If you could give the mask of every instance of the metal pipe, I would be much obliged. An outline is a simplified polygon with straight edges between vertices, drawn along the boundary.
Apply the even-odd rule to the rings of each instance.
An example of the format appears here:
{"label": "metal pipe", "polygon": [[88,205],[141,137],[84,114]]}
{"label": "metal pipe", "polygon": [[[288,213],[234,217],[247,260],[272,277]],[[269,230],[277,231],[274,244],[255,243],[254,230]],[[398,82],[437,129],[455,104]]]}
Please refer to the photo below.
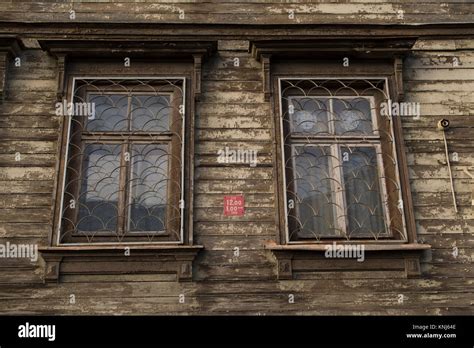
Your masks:
{"label": "metal pipe", "polygon": [[456,213],[458,213],[458,211],[455,194],[454,187],[452,172],[450,164],[449,154],[448,149],[446,135],[445,130],[443,130],[442,133],[443,133],[443,137],[445,148],[446,160],[448,168],[450,178],[450,182],[451,186],[452,196],[454,208]]}

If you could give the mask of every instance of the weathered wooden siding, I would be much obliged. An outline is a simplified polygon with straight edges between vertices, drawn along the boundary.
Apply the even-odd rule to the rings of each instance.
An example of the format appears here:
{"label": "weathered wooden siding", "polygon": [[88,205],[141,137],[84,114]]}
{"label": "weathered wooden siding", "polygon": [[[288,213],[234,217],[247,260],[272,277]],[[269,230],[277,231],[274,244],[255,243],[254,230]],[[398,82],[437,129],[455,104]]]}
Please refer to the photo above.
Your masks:
{"label": "weathered wooden siding", "polygon": [[[202,99],[196,106],[196,158],[194,216],[194,240],[205,247],[196,260],[195,282],[179,283],[170,275],[64,276],[59,284],[43,284],[43,265],[19,259],[0,259],[0,313],[69,314],[168,314],[172,313],[227,314],[473,314],[474,278],[472,264],[474,249],[474,211],[471,205],[471,194],[474,184],[460,169],[474,164],[474,40],[438,40],[418,42],[416,51],[406,59],[404,69],[406,100],[420,102],[422,117],[418,120],[404,118],[403,123],[419,239],[433,245],[422,264],[424,275],[421,279],[405,279],[400,272],[324,272],[298,275],[296,280],[276,281],[274,256],[262,247],[266,240],[277,238],[273,146],[273,123],[270,103],[263,100],[261,65],[251,57],[242,41],[225,41],[229,37],[239,40],[258,36],[259,30],[222,28],[211,33],[221,39],[218,52],[203,66]],[[40,50],[23,51],[21,68],[11,66],[7,80],[7,98],[0,106],[0,242],[35,243],[45,246],[51,232],[53,187],[57,160],[58,118],[54,116],[56,61]],[[395,23],[466,22],[472,20],[472,3],[466,1],[422,2],[373,0],[338,3],[222,2],[157,4],[121,1],[96,3],[73,1],[78,19],[89,21],[160,22],[194,23],[289,24],[287,9],[296,9],[296,23],[361,23],[380,24]],[[0,21],[68,22],[69,3],[3,1],[0,5]],[[444,150],[440,131],[436,131],[436,123],[442,116],[450,119],[453,127],[447,134],[450,151],[459,153],[459,161],[452,164],[460,213],[456,215],[452,207],[448,173],[444,162]],[[231,166],[217,163],[216,152],[225,147],[258,150],[259,165],[255,168],[244,165]],[[246,213],[244,217],[224,218],[222,214],[223,194],[245,193]],[[55,36],[53,26],[24,30],[25,36],[35,38],[41,30]],[[1,32],[14,32],[14,25],[2,24]],[[459,57],[459,67],[453,67],[450,59],[451,55]],[[179,9],[185,9],[185,20],[178,20]],[[288,303],[288,294],[295,295],[295,304]],[[398,10],[404,10],[404,20],[397,19]],[[240,58],[240,67],[234,67],[233,58]],[[179,294],[185,294],[185,304],[179,303]],[[240,249],[240,257],[233,257],[235,247]],[[71,293],[75,295],[76,304],[69,303]],[[21,161],[15,161],[16,152],[21,153]],[[459,255],[453,256],[453,247],[458,247]],[[405,295],[403,303],[399,303],[399,294]]]}
{"label": "weathered wooden siding", "polygon": [[[472,22],[472,5],[471,1],[447,0],[442,2],[431,0],[416,1],[406,0],[374,0],[324,1],[310,2],[305,0],[289,1],[261,1],[161,1],[157,3],[148,0],[92,1],[86,0],[69,2],[13,0],[4,0],[0,5],[0,20],[35,22],[70,22],[70,11],[75,10],[75,21],[96,22],[106,22],[110,21],[144,23],[170,23],[193,24],[198,23],[231,24],[334,24],[346,23],[365,24],[409,23],[414,24],[444,22]],[[290,17],[290,12],[295,14]]]}
{"label": "weathered wooden siding", "polygon": [[[441,277],[455,281],[466,281],[466,296],[473,305],[472,285],[472,272],[474,217],[471,201],[472,197],[473,181],[461,170],[473,165],[474,127],[473,115],[474,111],[474,58],[472,50],[444,51],[440,48],[455,47],[457,43],[428,43],[418,46],[426,51],[416,51],[406,62],[405,68],[407,100],[421,102],[422,116],[420,120],[404,120],[405,137],[407,146],[417,227],[419,239],[432,245],[431,261],[424,264],[426,271],[435,279]],[[435,128],[436,120],[444,117],[451,120],[453,127],[447,133],[449,152],[458,154],[459,162],[451,162],[454,178],[454,184],[458,205],[459,213],[455,214],[452,202],[448,171],[443,154],[442,134]],[[459,57],[461,64],[453,69],[453,57]],[[455,246],[460,251],[458,256],[453,253]]]}
{"label": "weathered wooden siding", "polygon": [[[275,281],[274,264],[271,255],[263,250],[263,241],[275,238],[275,207],[271,152],[272,144],[272,126],[269,103],[264,103],[261,85],[260,66],[244,51],[221,50],[205,67],[203,78],[203,99],[197,106],[197,134],[195,221],[195,240],[206,248],[197,261],[197,272],[194,283],[177,283],[163,276],[100,276],[83,278],[65,277],[60,285],[42,285],[42,266],[32,266],[28,261],[2,260],[0,276],[0,306],[2,313],[172,313],[176,312],[217,313],[290,313],[438,314],[471,312],[473,283],[471,262],[473,253],[473,217],[470,202],[471,182],[457,169],[473,163],[472,120],[474,72],[473,55],[471,51],[455,51],[461,62],[462,73],[455,73],[451,66],[433,65],[430,59],[439,55],[453,55],[455,52],[419,51],[407,60],[405,69],[407,100],[423,102],[421,120],[404,120],[419,237],[433,246],[432,257],[422,265],[428,275],[423,279],[402,279],[396,273],[389,282],[375,273],[370,275],[351,273],[329,272],[291,281]],[[52,196],[58,120],[53,115],[55,62],[42,51],[27,51],[22,56],[23,65],[29,69],[13,69],[9,77],[7,101],[1,106],[1,138],[0,197],[1,241],[45,244],[50,230]],[[435,130],[436,121],[447,114],[454,125],[448,137],[451,150],[459,153],[460,161],[454,164],[455,184],[460,206],[459,218],[455,219],[451,205],[447,172],[438,162],[444,160],[440,133]],[[256,169],[244,165],[228,168],[215,162],[215,152],[224,146],[259,149],[262,161]],[[231,219],[222,217],[222,195],[245,192],[247,210],[245,217]],[[178,294],[186,294],[186,304],[178,304]],[[289,293],[296,295],[296,304],[288,304]],[[69,294],[76,294],[76,305],[69,304]],[[405,294],[405,303],[398,304],[398,294]],[[459,257],[452,256],[453,246],[459,247]],[[234,247],[240,247],[240,257],[233,257]],[[19,163],[13,159],[17,151],[23,156]],[[240,67],[233,67],[234,57],[240,58]]]}
{"label": "weathered wooden siding", "polygon": [[[58,121],[54,114],[56,63],[41,51],[29,51],[22,54],[23,67],[32,67],[27,69],[17,69],[10,65],[10,72],[6,87],[10,91],[5,102],[1,105],[0,148],[0,243],[4,244],[8,241],[12,243],[47,243],[48,235],[51,231],[51,198],[57,153]],[[42,282],[42,270],[24,259],[1,259],[0,283],[14,286],[20,284],[38,284]],[[15,153],[20,153],[21,161],[15,161]]]}

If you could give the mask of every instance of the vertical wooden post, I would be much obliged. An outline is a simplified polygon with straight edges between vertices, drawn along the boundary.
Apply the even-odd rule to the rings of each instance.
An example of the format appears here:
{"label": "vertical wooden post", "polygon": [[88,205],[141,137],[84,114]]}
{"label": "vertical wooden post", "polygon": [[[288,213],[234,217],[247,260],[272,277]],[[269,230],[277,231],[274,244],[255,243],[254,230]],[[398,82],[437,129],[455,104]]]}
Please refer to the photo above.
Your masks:
{"label": "vertical wooden post", "polygon": [[394,73],[395,91],[397,95],[397,100],[398,102],[403,101],[404,97],[403,78],[403,57],[397,55],[394,59]]}
{"label": "vertical wooden post", "polygon": [[6,76],[8,64],[8,59],[9,53],[7,52],[0,52],[0,102],[3,102],[5,94]]}
{"label": "vertical wooden post", "polygon": [[262,54],[261,57],[263,76],[263,89],[265,100],[265,101],[269,101],[270,100],[271,92],[271,80],[270,63],[270,59],[271,55],[267,54]]}
{"label": "vertical wooden post", "polygon": [[57,58],[58,64],[57,69],[57,99],[60,103],[61,102],[65,96],[66,80],[66,54],[58,54]]}

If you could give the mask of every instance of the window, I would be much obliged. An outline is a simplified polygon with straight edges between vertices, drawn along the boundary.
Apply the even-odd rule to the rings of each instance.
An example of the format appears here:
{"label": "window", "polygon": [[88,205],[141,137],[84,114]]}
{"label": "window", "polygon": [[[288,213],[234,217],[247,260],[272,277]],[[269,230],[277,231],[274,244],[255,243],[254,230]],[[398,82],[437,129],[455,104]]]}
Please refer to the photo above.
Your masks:
{"label": "window", "polygon": [[84,276],[110,277],[119,274],[132,278],[141,274],[151,275],[163,280],[192,281],[193,263],[202,246],[193,243],[193,201],[195,100],[199,100],[201,89],[202,62],[213,54],[218,46],[216,41],[182,40],[164,41],[147,38],[147,40],[39,40],[40,46],[57,60],[57,97],[56,112],[62,111],[58,158],[52,235],[47,246],[39,248],[45,263],[45,282],[57,282],[68,277],[68,281],[74,281]]}
{"label": "window", "polygon": [[[401,118],[391,114],[392,105],[403,102],[404,91],[403,70],[403,56],[409,53],[415,42],[412,37],[386,38],[361,37],[353,38],[349,36],[341,38],[300,38],[252,41],[251,53],[262,65],[263,82],[262,87],[265,98],[272,103],[274,116],[276,170],[274,183],[277,190],[278,213],[276,217],[279,232],[275,239],[265,242],[265,248],[271,251],[277,260],[276,271],[278,279],[320,279],[322,272],[357,272],[357,277],[384,277],[386,271],[401,277],[417,277],[421,275],[420,259],[424,251],[431,249],[428,244],[418,243]],[[364,263],[345,255],[330,256],[326,251],[333,250],[364,250]]]}
{"label": "window", "polygon": [[59,238],[59,243],[178,242],[182,241],[182,224],[180,204],[183,193],[183,175],[184,79],[156,79],[148,80],[126,79],[74,79],[73,104],[69,106],[69,143],[65,165],[64,189]]}
{"label": "window", "polygon": [[366,240],[370,241],[393,240],[406,240],[403,217],[401,192],[398,175],[397,162],[390,115],[381,115],[380,106],[388,100],[385,79],[360,80],[340,79],[329,79],[325,80],[311,79],[279,79],[281,95],[282,151],[284,158],[284,180],[286,199],[287,238],[289,243],[302,243],[332,240]]}

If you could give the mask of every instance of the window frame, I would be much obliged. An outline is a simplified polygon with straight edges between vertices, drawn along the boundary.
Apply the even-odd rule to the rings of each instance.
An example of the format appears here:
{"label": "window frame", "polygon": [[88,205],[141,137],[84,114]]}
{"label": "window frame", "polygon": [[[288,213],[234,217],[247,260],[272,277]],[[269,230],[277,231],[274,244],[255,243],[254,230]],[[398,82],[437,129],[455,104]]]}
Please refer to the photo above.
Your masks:
{"label": "window frame", "polygon": [[[329,139],[336,137],[343,139],[355,138],[358,136],[344,135],[337,135],[335,131],[333,114],[334,114],[333,107],[334,109],[333,102],[334,97],[322,96],[317,95],[299,96],[293,96],[289,95],[287,100],[296,99],[314,98],[317,99],[328,99],[330,102],[330,106],[328,124],[328,128],[330,131],[332,127],[333,132],[328,132],[328,135],[315,135],[311,138],[323,138],[325,137]],[[374,126],[374,135],[363,136],[365,137],[363,138],[372,139],[380,138],[378,127],[378,121],[375,113],[372,112],[375,107],[375,100],[374,96],[360,96],[356,98],[362,98],[370,100],[371,110],[371,121]],[[337,97],[337,99],[354,99],[354,96],[346,96],[342,95]],[[279,80],[283,79],[286,80],[291,80],[291,78],[280,78]],[[303,134],[307,134],[300,132],[290,132],[292,133]],[[293,127],[293,125],[290,121],[290,126]],[[309,80],[312,78],[305,78]],[[340,78],[333,78],[340,80]]]}
{"label": "window frame", "polygon": [[[74,77],[83,79],[93,77],[100,79],[115,78],[145,79],[182,78],[186,87],[184,97],[186,124],[181,128],[187,142],[181,148],[181,157],[185,159],[183,167],[182,187],[184,191],[184,201],[180,207],[185,212],[181,215],[182,237],[180,242],[166,243],[114,243],[110,245],[57,245],[58,221],[61,197],[61,174],[64,170],[65,146],[65,138],[70,130],[64,117],[60,117],[57,147],[58,159],[56,163],[56,174],[54,179],[52,217],[52,229],[48,236],[47,244],[39,249],[44,262],[44,282],[60,282],[63,276],[73,282],[77,280],[76,276],[107,276],[119,274],[132,277],[142,274],[152,274],[163,279],[173,279],[177,281],[193,281],[193,264],[198,254],[204,247],[194,243],[193,232],[193,224],[195,128],[196,103],[201,95],[202,63],[217,51],[217,40],[193,40],[179,35],[165,36],[159,38],[141,37],[128,38],[124,40],[103,40],[97,36],[86,39],[82,38],[50,39],[39,40],[40,47],[56,59],[56,102],[62,102],[71,93],[71,82]],[[127,56],[133,64],[125,66],[123,61]]]}
{"label": "window frame", "polygon": [[[317,95],[296,96],[290,94],[285,97],[289,108],[293,99],[307,99],[328,100],[329,104],[327,129],[329,134],[315,135],[295,131],[291,112],[288,109],[288,120],[291,128],[288,133],[281,132],[282,153],[284,157],[284,140],[287,136],[291,141],[292,158],[294,158],[295,146],[313,146],[328,147],[332,155],[329,159],[329,169],[339,183],[344,183],[343,178],[344,173],[341,166],[337,171],[333,163],[333,158],[341,159],[341,147],[370,147],[375,149],[377,161],[377,170],[384,220],[383,222],[387,231],[382,237],[389,241],[392,234],[386,223],[390,220],[390,210],[388,206],[388,197],[385,170],[383,165],[382,142],[378,126],[375,99],[374,95],[360,96],[346,96],[342,95],[337,97]],[[367,99],[370,106],[370,115],[372,134],[359,136],[353,135],[338,135],[336,131],[334,112],[334,99]],[[333,180],[331,183],[332,195],[337,204],[333,208],[335,229],[339,230],[338,235],[324,237],[323,235],[318,242],[324,242],[332,239],[342,241],[347,231],[348,216],[345,212],[347,208],[346,199],[343,191],[335,189]],[[314,242],[310,239],[301,240],[291,240],[289,228],[290,223],[288,215],[286,215],[286,239],[289,244],[304,244]],[[281,123],[284,118],[281,87],[281,80],[292,80],[294,79],[282,77],[278,79],[279,91],[279,103]],[[285,194],[284,202],[288,205],[286,177],[287,168],[283,169],[283,182]],[[352,241],[371,240],[367,238],[362,237],[352,239]],[[295,204],[296,215],[299,216],[299,205]],[[294,174],[297,168],[294,159],[292,165]],[[293,191],[297,193],[297,181],[295,181]],[[294,80],[312,80],[312,77],[303,79],[295,78]],[[364,139],[368,142],[362,144],[356,141]],[[287,160],[286,156],[282,163],[284,167]],[[333,80],[340,80],[336,76]],[[333,142],[325,142],[329,140]]]}
{"label": "window frame", "polygon": [[[387,221],[390,221],[390,212],[388,208],[388,196],[386,186],[386,179],[383,164],[382,146],[380,143],[354,144],[347,145],[341,142],[328,143],[326,142],[317,143],[315,142],[310,143],[291,143],[292,158],[294,158],[295,147],[328,147],[332,155],[329,159],[329,172],[338,174],[335,175],[337,182],[344,183],[343,178],[342,165],[338,170],[334,171],[335,168],[332,157],[342,158],[340,151],[341,147],[347,146],[350,147],[367,147],[374,148],[376,153],[378,182],[380,187],[381,202],[383,211],[384,220],[383,222],[387,230],[380,240],[389,240],[392,235],[391,231],[387,226]],[[331,193],[336,202],[343,202],[342,208],[333,207],[334,221],[345,219],[342,223],[336,223],[336,229],[341,231],[339,235],[329,236],[322,236],[317,242],[324,243],[335,240],[339,242],[344,240],[344,234],[346,233],[348,221],[348,215],[344,213],[344,208],[347,209],[346,198],[343,191],[334,189],[335,182],[331,181]],[[304,240],[291,240],[289,233],[289,221],[287,221],[286,236],[289,244],[305,244],[315,242],[309,238]],[[367,238],[361,237],[351,239],[352,242],[357,241],[371,241]],[[285,167],[285,173],[283,177],[285,192],[288,192],[286,181],[286,173],[287,169]],[[296,165],[294,160],[292,162],[293,172],[296,172]],[[294,187],[294,191],[297,192],[297,182],[295,179]],[[295,209],[298,215],[299,205],[295,204]],[[287,193],[285,196],[285,202],[288,202]],[[287,215],[285,219],[289,220]]]}
{"label": "window frame", "polygon": [[[59,179],[59,186],[58,195],[60,195],[59,212],[54,231],[54,241],[56,246],[101,246],[132,245],[142,245],[185,244],[184,226],[185,214],[183,210],[178,206],[181,213],[179,231],[179,240],[175,241],[134,241],[95,242],[91,243],[85,242],[81,242],[67,243],[61,242],[63,212],[67,170],[65,167],[69,157],[69,146],[71,139],[72,116],[62,116],[66,118],[63,127],[65,132],[63,140],[64,152],[60,155],[61,171]],[[183,112],[180,133],[182,141],[180,154],[181,164],[181,178],[180,182],[181,186],[181,191],[177,202],[179,205],[180,200],[185,200],[185,175],[186,167],[185,150],[187,145],[185,134],[186,128],[188,96],[185,76],[142,76],[138,75],[128,76],[87,76],[75,75],[71,77],[68,85],[67,102],[71,102],[77,97],[74,93],[77,80],[96,80],[100,81],[109,80],[128,80],[132,81],[147,80],[167,80],[182,81]],[[136,139],[125,142],[122,139],[122,148],[127,144],[129,146],[140,138],[139,143],[143,143],[147,133],[143,134],[139,134]],[[169,143],[159,140],[159,144],[168,144],[172,142],[172,136],[169,136]],[[106,131],[86,132],[88,133],[100,133],[103,135],[109,133]],[[111,139],[120,137],[120,134],[110,134]],[[79,144],[83,147],[87,140],[81,140]],[[128,130],[122,134],[134,133],[134,130]],[[172,165],[168,163],[168,170],[172,170]],[[123,225],[126,225],[128,219],[123,219]],[[176,92],[172,91],[163,93],[164,94],[171,93],[172,95]],[[116,94],[112,88],[110,94]],[[93,135],[88,134],[91,138],[92,142]],[[127,118],[130,116],[127,110]],[[84,118],[82,122],[88,122]],[[170,194],[166,198],[170,200]],[[84,100],[88,101],[87,95]],[[81,168],[84,162],[81,161]],[[86,95],[89,94],[87,88]],[[141,94],[141,90],[136,93]],[[169,214],[167,211],[167,221]],[[129,97],[127,103],[130,103]],[[171,98],[169,103],[172,104]],[[170,119],[174,118],[175,116],[170,117]]]}
{"label": "window frame", "polygon": [[[392,117],[391,136],[394,142],[390,152],[394,151],[397,156],[397,167],[396,174],[399,178],[402,203],[402,216],[405,223],[406,240],[380,241],[341,241],[337,244],[362,244],[366,253],[364,262],[358,262],[352,259],[336,258],[327,259],[325,252],[334,244],[325,242],[298,244],[289,244],[286,237],[285,228],[287,209],[283,194],[286,189],[282,183],[283,153],[280,138],[283,130],[280,120],[280,93],[279,78],[304,78],[323,79],[334,78],[340,80],[384,79],[387,95],[394,102],[402,102],[404,97],[403,64],[404,57],[410,53],[417,39],[406,35],[391,37],[378,35],[342,36],[338,34],[331,38],[312,35],[301,37],[253,40],[250,49],[252,56],[261,63],[263,79],[262,90],[265,100],[270,102],[273,119],[273,133],[275,137],[273,141],[273,160],[276,166],[273,172],[276,197],[275,221],[277,228],[275,239],[264,242],[265,249],[271,252],[276,260],[276,279],[292,279],[296,277],[306,279],[319,279],[320,272],[342,272],[365,271],[358,273],[358,277],[376,278],[385,276],[381,271],[394,272],[401,277],[413,278],[421,276],[420,260],[424,252],[432,249],[430,245],[418,241],[414,210],[401,117]],[[389,182],[388,188],[391,192],[397,187]],[[342,62],[350,60],[350,65],[343,66]],[[394,221],[395,226],[401,225],[400,221]],[[387,134],[381,133],[382,137],[387,138]],[[393,229],[398,234],[400,230]],[[388,168],[392,174],[393,169]]]}
{"label": "window frame", "polygon": [[[390,82],[390,77],[383,75],[336,74],[330,76],[298,73],[294,74],[283,73],[272,75],[274,95],[274,104],[275,116],[278,126],[276,143],[279,148],[277,163],[278,180],[277,187],[282,201],[278,208],[283,216],[280,231],[280,245],[303,245],[318,244],[325,245],[329,242],[336,242],[342,244],[399,244],[410,243],[410,232],[407,227],[407,223],[404,209],[401,215],[402,223],[403,239],[391,239],[387,237],[379,239],[357,238],[348,240],[335,237],[329,237],[316,240],[291,241],[289,233],[288,205],[286,172],[285,137],[289,134],[284,131],[284,118],[282,86],[282,81],[320,80],[341,80],[346,81],[369,80],[377,80],[384,81],[384,92],[386,96],[391,97]],[[375,119],[374,127],[377,135],[368,136],[369,143],[359,146],[375,146],[378,166],[379,184],[383,181],[381,196],[382,200],[386,197],[387,192],[385,176],[380,176],[380,171],[385,169],[380,163],[383,159],[382,147],[383,143],[378,127],[377,114],[371,111],[372,123]],[[404,188],[401,180],[399,155],[400,147],[395,136],[395,122],[391,122],[390,135],[394,141],[392,148],[392,155],[395,161],[395,173],[397,182],[400,187],[400,197],[403,197]],[[317,135],[312,137],[313,141],[322,140],[317,145],[328,144],[333,152],[334,144],[355,146],[358,144],[349,144],[343,143],[345,139],[354,139],[354,136],[340,136],[334,133],[326,135]],[[382,201],[384,212],[384,225],[387,225],[390,220],[389,206]],[[324,140],[333,139],[337,137],[342,139],[328,143],[323,143]],[[374,96],[357,96],[357,98],[372,97],[371,104],[376,102]],[[305,97],[323,98],[324,96],[310,95]],[[329,116],[328,122],[332,122],[333,116]],[[344,98],[351,98],[351,96],[340,96]],[[390,110],[390,119],[394,120]],[[376,144],[381,148],[378,152]]]}

